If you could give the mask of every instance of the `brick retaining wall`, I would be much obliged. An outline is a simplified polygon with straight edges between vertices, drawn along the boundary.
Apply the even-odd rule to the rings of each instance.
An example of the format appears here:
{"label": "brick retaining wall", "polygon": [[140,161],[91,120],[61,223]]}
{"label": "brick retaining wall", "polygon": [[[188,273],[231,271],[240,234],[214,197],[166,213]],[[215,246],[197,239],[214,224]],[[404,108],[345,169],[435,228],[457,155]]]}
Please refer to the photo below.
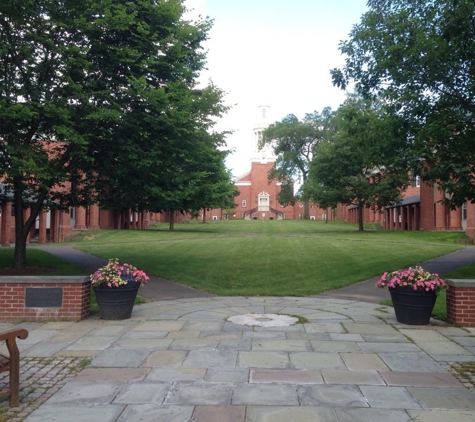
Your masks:
{"label": "brick retaining wall", "polygon": [[453,280],[446,280],[447,284],[447,300],[446,304],[447,308],[447,322],[455,323],[460,326],[471,327],[475,327],[475,279],[455,279]]}
{"label": "brick retaining wall", "polygon": [[68,320],[79,321],[89,316],[90,308],[90,281],[88,276],[2,276],[0,280],[0,321],[17,322],[23,321]]}

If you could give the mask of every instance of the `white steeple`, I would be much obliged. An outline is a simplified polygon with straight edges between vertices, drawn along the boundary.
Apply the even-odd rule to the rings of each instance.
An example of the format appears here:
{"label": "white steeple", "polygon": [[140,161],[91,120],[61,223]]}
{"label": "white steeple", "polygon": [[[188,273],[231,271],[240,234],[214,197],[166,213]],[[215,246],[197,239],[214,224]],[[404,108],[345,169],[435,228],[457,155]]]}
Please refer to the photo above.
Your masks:
{"label": "white steeple", "polygon": [[265,145],[263,148],[259,149],[259,143],[262,138],[262,132],[270,125],[269,118],[269,111],[270,107],[267,105],[262,105],[258,107],[258,119],[254,126],[253,130],[254,134],[254,149],[253,156],[250,161],[260,161],[261,163],[265,163],[270,161],[273,162],[276,158],[273,154],[273,149],[271,145]]}

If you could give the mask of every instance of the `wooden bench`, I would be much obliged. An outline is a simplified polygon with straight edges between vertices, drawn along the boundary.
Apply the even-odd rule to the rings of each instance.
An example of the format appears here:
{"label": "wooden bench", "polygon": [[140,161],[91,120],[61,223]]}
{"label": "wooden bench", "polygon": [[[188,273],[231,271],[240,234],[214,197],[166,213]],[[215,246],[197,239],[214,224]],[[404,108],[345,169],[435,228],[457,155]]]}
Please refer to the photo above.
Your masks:
{"label": "wooden bench", "polygon": [[19,405],[19,387],[20,377],[19,371],[20,355],[18,347],[16,343],[16,338],[25,339],[28,337],[28,331],[24,329],[13,329],[8,331],[0,333],[0,341],[5,341],[8,351],[8,356],[0,354],[0,372],[9,372],[9,384],[7,389],[0,390],[0,397],[9,397],[9,403],[11,407],[15,407]]}

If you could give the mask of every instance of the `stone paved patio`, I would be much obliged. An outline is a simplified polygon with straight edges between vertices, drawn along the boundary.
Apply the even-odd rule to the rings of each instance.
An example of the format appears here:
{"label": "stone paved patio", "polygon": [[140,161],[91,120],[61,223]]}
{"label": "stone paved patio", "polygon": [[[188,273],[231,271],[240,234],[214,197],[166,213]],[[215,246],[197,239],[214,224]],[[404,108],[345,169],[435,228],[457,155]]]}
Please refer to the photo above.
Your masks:
{"label": "stone paved patio", "polygon": [[[29,422],[46,421],[79,421],[98,422],[139,420],[148,421],[242,422],[269,421],[408,421],[471,421],[475,419],[475,396],[465,380],[461,383],[453,374],[458,364],[475,361],[475,330],[450,326],[434,321],[428,326],[404,326],[397,323],[392,309],[374,304],[326,298],[213,297],[148,303],[135,307],[131,319],[123,321],[104,321],[94,318],[79,322],[22,323],[17,325],[30,330],[29,339],[19,342],[23,359],[67,360],[79,364],[84,358],[91,358],[91,364],[78,373],[63,368],[58,372],[71,374],[51,397],[25,419]],[[253,327],[234,324],[226,320],[231,316],[251,313],[271,313],[304,316],[309,322],[285,327]],[[10,328],[11,324],[0,324],[0,330]]]}

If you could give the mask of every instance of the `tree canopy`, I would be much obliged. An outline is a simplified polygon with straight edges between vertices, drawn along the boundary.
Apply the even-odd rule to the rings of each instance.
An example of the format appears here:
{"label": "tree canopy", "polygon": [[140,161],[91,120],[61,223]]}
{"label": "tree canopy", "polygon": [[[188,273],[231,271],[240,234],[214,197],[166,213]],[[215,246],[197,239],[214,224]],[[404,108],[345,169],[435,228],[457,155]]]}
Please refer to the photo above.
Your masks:
{"label": "tree canopy", "polygon": [[358,210],[359,230],[363,231],[363,214],[364,208],[380,209],[399,199],[403,190],[408,186],[409,176],[405,152],[399,139],[399,119],[387,113],[386,109],[379,103],[351,96],[336,111],[336,119],[339,130],[333,137],[319,145],[311,165],[308,182],[304,188],[304,194],[322,207],[336,206],[337,203],[356,206]]}
{"label": "tree canopy", "polygon": [[[7,188],[2,200],[13,198],[15,209],[15,267],[25,266],[26,238],[41,208],[47,206],[65,207],[99,201],[104,207],[137,208],[145,210],[155,196],[169,197],[172,178],[180,179],[188,169],[200,167],[198,161],[220,147],[211,131],[216,118],[226,111],[222,92],[211,84],[202,90],[197,88],[196,79],[205,64],[205,53],[201,47],[211,26],[210,20],[187,21],[183,19],[184,7],[182,1],[70,0],[59,2],[47,0],[11,0],[0,3],[0,167],[0,178]],[[30,218],[24,220],[23,209],[31,208]]]}
{"label": "tree canopy", "polygon": [[467,200],[475,202],[475,150],[472,143],[475,138],[475,25],[475,2],[467,0],[368,0],[369,10],[353,28],[348,40],[341,42],[340,50],[346,56],[344,68],[332,70],[333,84],[344,88],[354,81],[356,91],[366,96],[377,95],[383,98],[406,119],[409,139],[413,142],[413,150],[418,159],[423,180],[438,183],[449,195],[451,206],[458,206]]}
{"label": "tree canopy", "polygon": [[[262,134],[261,146],[267,144],[273,145],[274,153],[277,157],[274,167],[270,171],[268,175],[269,180],[275,179],[283,183],[278,198],[279,203],[286,205],[295,203],[295,197],[293,193],[293,183],[297,178],[304,186],[307,181],[310,163],[314,157],[317,145],[328,138],[337,129],[332,124],[332,110],[328,107],[320,113],[316,111],[306,114],[302,122],[293,114],[287,116],[281,121],[270,125]],[[305,200],[304,219],[309,219],[309,203]]]}

